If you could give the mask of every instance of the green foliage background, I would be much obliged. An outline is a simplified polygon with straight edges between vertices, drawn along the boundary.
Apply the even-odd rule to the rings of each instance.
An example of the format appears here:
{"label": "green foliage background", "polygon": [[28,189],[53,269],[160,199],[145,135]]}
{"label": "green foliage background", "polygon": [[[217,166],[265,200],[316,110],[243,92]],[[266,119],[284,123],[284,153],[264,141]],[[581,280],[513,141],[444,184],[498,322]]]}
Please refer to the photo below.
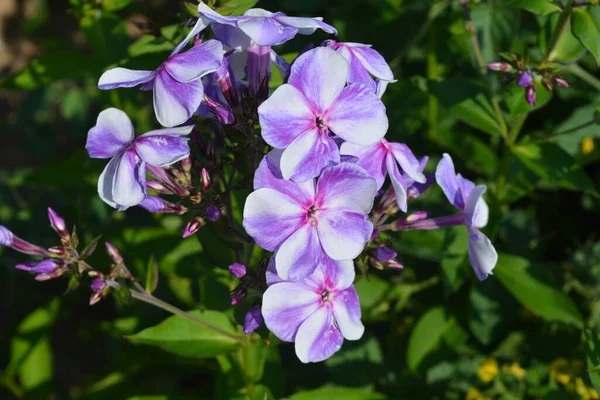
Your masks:
{"label": "green foliage background", "polygon": [[[109,298],[89,308],[87,287],[63,295],[68,285],[62,280],[39,283],[13,266],[24,258],[13,252],[0,249],[0,397],[36,399],[316,399],[593,399],[593,390],[584,393],[581,385],[592,386],[600,359],[596,330],[600,323],[600,202],[598,194],[600,143],[597,109],[599,105],[600,9],[595,6],[577,8],[567,32],[554,49],[552,60],[560,63],[560,74],[572,85],[549,94],[539,84],[537,106],[529,107],[516,83],[500,84],[500,74],[488,72],[494,96],[499,99],[504,124],[494,110],[472,46],[472,33],[459,0],[261,0],[255,6],[296,15],[319,15],[339,29],[341,41],[371,43],[390,63],[398,80],[383,97],[390,120],[389,138],[409,144],[417,155],[431,155],[430,168],[434,168],[442,153],[449,152],[463,175],[487,185],[491,216],[486,232],[501,254],[495,275],[481,284],[469,267],[464,228],[388,235],[405,268],[401,271],[372,271],[356,280],[367,334],[358,342],[346,342],[340,352],[322,364],[301,365],[289,344],[282,344],[263,330],[238,344],[190,327],[162,311],[133,301],[129,305]],[[180,239],[183,218],[151,215],[137,208],[120,214],[107,207],[96,195],[96,181],[105,163],[88,159],[84,149],[86,135],[101,110],[113,105],[129,113],[138,133],[157,127],[149,93],[132,90],[98,91],[96,85],[99,75],[111,65],[154,70],[182,36],[189,11],[180,1],[86,0],[33,0],[35,13],[21,10],[4,25],[5,42],[18,51],[20,37],[36,45],[36,54],[21,71],[4,70],[0,78],[0,223],[30,241],[51,247],[56,240],[46,221],[45,208],[51,206],[74,224],[84,243],[101,234],[120,248],[134,274],[143,278],[151,255],[155,255],[161,276],[156,295],[235,333],[249,304],[232,311],[228,296],[235,283],[224,268],[235,260],[214,226],[203,228],[198,238]],[[538,61],[546,54],[561,8],[551,0],[471,0],[470,11],[484,62],[498,61],[500,52],[514,51]],[[439,189],[433,189],[411,206],[441,215],[452,211]],[[276,48],[280,54],[292,56],[310,42],[319,43],[327,36],[320,32]],[[239,14],[257,2],[250,0],[217,1],[221,11]],[[131,20],[147,17],[164,36],[142,35]],[[508,366],[518,363],[527,373],[513,374]],[[90,262],[105,263],[106,257],[98,250]],[[492,380],[481,378],[487,364]]]}

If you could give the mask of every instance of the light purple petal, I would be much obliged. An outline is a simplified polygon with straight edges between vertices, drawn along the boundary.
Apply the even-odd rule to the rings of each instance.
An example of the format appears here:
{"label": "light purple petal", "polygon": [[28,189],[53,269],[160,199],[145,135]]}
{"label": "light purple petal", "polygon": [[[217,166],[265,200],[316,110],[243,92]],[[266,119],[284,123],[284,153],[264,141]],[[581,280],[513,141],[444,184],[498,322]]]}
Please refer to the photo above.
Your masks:
{"label": "light purple petal", "polygon": [[313,180],[308,180],[302,183],[298,183],[288,180],[283,179],[280,168],[280,162],[283,151],[276,149],[270,152],[264,157],[255,173],[254,180],[254,189],[267,188],[272,188],[294,200],[299,204],[310,207],[314,201],[315,189],[315,184]]}
{"label": "light purple petal", "polygon": [[380,142],[370,146],[364,146],[353,144],[345,141],[341,146],[340,151],[341,155],[349,155],[358,157],[356,164],[365,169],[369,175],[375,179],[377,183],[377,189],[380,189],[383,185],[387,172],[385,161],[386,155],[388,151],[386,147]]}
{"label": "light purple petal", "polygon": [[467,227],[470,228],[474,227],[481,228],[487,225],[489,213],[489,209],[486,203],[483,199],[483,195],[487,189],[485,185],[478,185],[469,193],[466,204],[465,211],[465,215]]}
{"label": "light purple petal", "polygon": [[270,17],[255,17],[253,18],[245,19],[238,21],[238,27],[256,43],[261,46],[272,46],[282,44],[293,38],[296,34],[298,30],[296,28],[284,26],[275,19]]}
{"label": "light purple petal", "polygon": [[296,88],[288,84],[284,84],[277,89],[258,109],[259,119],[262,137],[267,143],[276,148],[286,148],[300,135],[305,132],[316,128],[316,118],[303,94]]}
{"label": "light purple petal", "polygon": [[391,153],[388,153],[386,157],[386,165],[394,191],[396,202],[401,211],[406,212],[407,210],[407,190],[408,190],[406,182],[404,178],[399,171],[397,163],[395,159]]}
{"label": "light purple petal", "polygon": [[342,163],[332,167],[326,168],[320,177],[317,184],[317,190],[316,201],[319,207],[329,210],[349,211],[364,214],[368,214],[371,210],[377,189],[377,183],[363,168],[355,164],[347,163]]}
{"label": "light purple petal", "polygon": [[[260,8],[255,8],[247,10],[244,14],[244,16],[249,17],[273,17],[275,14],[267,10]],[[280,14],[282,13],[278,13],[276,14]]]}
{"label": "light purple petal", "polygon": [[287,26],[297,28],[298,32],[303,35],[310,35],[314,33],[317,29],[321,29],[326,32],[332,34],[337,35],[338,33],[336,29],[332,26],[323,22],[322,21],[322,17],[316,17],[312,18],[302,17],[278,16],[274,18],[281,23]]}
{"label": "light purple petal", "polygon": [[295,346],[296,354],[302,363],[317,362],[322,361],[330,357],[341,348],[343,342],[343,338],[340,332],[334,324],[333,319],[333,314],[329,307],[323,307],[310,315],[299,328],[295,340]]}
{"label": "light purple petal", "polygon": [[404,173],[414,181],[420,183],[425,183],[426,181],[425,175],[423,174],[419,160],[414,155],[410,149],[406,144],[398,143],[387,143],[391,150],[393,155],[400,165]]}
{"label": "light purple petal", "polygon": [[86,148],[91,158],[107,158],[112,157],[124,151],[134,138],[134,128],[127,114],[120,110],[115,108],[110,108],[103,111],[98,115],[96,124],[88,133]]}
{"label": "light purple petal", "polygon": [[132,149],[122,154],[113,158],[106,167],[100,176],[98,183],[98,191],[101,198],[109,205],[120,210],[140,204],[145,199],[145,164]]}
{"label": "light purple petal", "polygon": [[355,277],[355,272],[353,260],[334,260],[326,256],[322,260],[318,268],[312,276],[306,279],[311,278],[316,275],[318,270],[322,276],[318,280],[322,285],[324,282],[328,282],[329,289],[339,291],[347,289],[353,284]]}
{"label": "light purple petal", "polygon": [[223,24],[214,24],[211,28],[216,38],[224,44],[229,47],[238,51],[246,50],[251,44],[251,39],[242,31],[236,26],[229,25]]}
{"label": "light purple petal", "polygon": [[323,250],[319,241],[319,237],[315,228],[311,223],[306,223],[301,227],[282,243],[275,255],[276,265],[278,275],[283,279],[297,281],[303,279],[315,271],[323,256]]}
{"label": "light purple petal", "polygon": [[248,196],[245,204],[243,225],[246,231],[257,243],[261,247],[269,251],[273,251],[303,224],[306,214],[303,208],[291,199],[273,189],[267,188],[263,188],[255,191]]}
{"label": "light purple petal", "polygon": [[208,40],[200,45],[196,46],[184,53],[172,56],[165,62],[164,67],[171,77],[181,83],[191,82],[217,70],[219,67],[223,58],[223,46],[218,40]]}
{"label": "light purple petal", "polygon": [[324,47],[318,47],[305,53],[298,57],[292,65],[290,77],[288,83],[295,87],[302,92],[307,100],[312,106],[313,112],[321,114],[328,110],[342,92],[346,83],[349,69],[348,62],[340,55],[332,49]]}
{"label": "light purple petal", "polygon": [[466,208],[466,206],[468,197],[470,194],[475,188],[475,183],[472,181],[463,177],[459,172],[456,176],[460,193],[460,196],[464,203]]}
{"label": "light purple petal", "polygon": [[295,282],[282,282],[271,285],[265,292],[263,296],[262,307],[262,313],[267,328],[272,332],[280,339],[289,342],[294,341],[299,328],[306,318],[319,309],[321,300],[320,295]]}
{"label": "light purple petal", "polygon": [[362,251],[366,243],[371,237],[373,230],[373,225],[364,214],[344,211],[330,210],[325,211],[319,211],[317,218],[318,220],[317,228],[322,247],[328,256],[335,260],[350,260],[356,258]]}
{"label": "light purple petal", "polygon": [[327,112],[324,118],[324,124],[338,136],[347,141],[353,143],[366,146],[374,144],[382,139],[386,134],[388,127],[388,120],[385,107],[381,101],[374,92],[364,85],[358,84],[352,84],[344,89],[338,98],[332,106]]}
{"label": "light purple petal", "polygon": [[190,150],[187,137],[164,135],[156,135],[154,136],[141,137],[136,141],[135,148],[138,155],[147,163],[154,166],[161,167],[173,164],[189,156]]}
{"label": "light purple petal", "polygon": [[435,175],[437,183],[442,189],[448,200],[457,208],[464,211],[465,206],[463,197],[460,189],[452,159],[447,153],[444,153],[442,158],[437,166]]}
{"label": "light purple petal", "polygon": [[98,88],[102,90],[108,90],[118,88],[128,88],[152,81],[155,77],[157,71],[133,70],[118,67],[118,68],[111,69],[103,73],[98,82]]}
{"label": "light purple petal", "polygon": [[498,260],[498,255],[493,245],[489,239],[475,228],[471,228],[469,231],[469,239],[468,243],[469,257],[470,262],[479,280],[484,280],[491,274]]}
{"label": "light purple petal", "polygon": [[345,338],[349,340],[357,340],[361,338],[365,329],[361,321],[361,312],[359,299],[354,287],[350,287],[342,291],[335,292],[334,296],[331,300],[333,307],[333,313],[338,327]]}
{"label": "light purple petal", "polygon": [[376,85],[375,81],[371,76],[367,70],[360,61],[354,54],[347,46],[340,46],[337,51],[347,60],[349,64],[349,68],[348,83],[358,83],[362,84],[366,86],[373,91],[376,91]]}
{"label": "light purple petal", "polygon": [[173,136],[182,136],[189,135],[193,129],[195,125],[186,125],[180,126],[175,127],[158,129],[147,132],[139,136],[138,138],[144,138],[152,136],[166,136],[164,135]]}
{"label": "light purple petal", "polygon": [[340,160],[339,150],[334,140],[325,133],[315,128],[302,134],[295,139],[284,151],[281,158],[281,171],[284,179],[290,179],[295,181],[302,182],[313,178],[319,175],[323,169],[332,161],[337,164]]}
{"label": "light purple petal", "polygon": [[269,261],[266,272],[266,282],[267,286],[270,286],[276,283],[282,282],[285,281],[278,276],[275,263],[275,258],[274,256],[269,259]]}
{"label": "light purple petal", "polygon": [[376,95],[381,99],[386,90],[390,82],[377,79],[376,82]]}
{"label": "light purple petal", "polygon": [[9,246],[12,244],[14,237],[13,233],[9,230],[3,226],[0,225],[0,246]]}
{"label": "light purple petal", "polygon": [[354,43],[343,43],[349,47],[354,54],[360,61],[363,66],[369,73],[375,77],[385,81],[391,82],[395,81],[393,74],[388,64],[380,54],[369,46],[361,45],[357,45]]}
{"label": "light purple petal", "polygon": [[264,319],[262,315],[261,310],[257,305],[249,310],[246,314],[244,319],[243,330],[245,334],[249,334],[253,332],[260,327]]}
{"label": "light purple petal", "polygon": [[154,83],[154,91],[153,95],[154,101],[154,107],[157,119],[164,126],[171,127],[185,123],[200,106],[204,92],[202,81],[198,80],[187,83],[181,83],[172,78],[167,71],[161,69],[158,73]]}

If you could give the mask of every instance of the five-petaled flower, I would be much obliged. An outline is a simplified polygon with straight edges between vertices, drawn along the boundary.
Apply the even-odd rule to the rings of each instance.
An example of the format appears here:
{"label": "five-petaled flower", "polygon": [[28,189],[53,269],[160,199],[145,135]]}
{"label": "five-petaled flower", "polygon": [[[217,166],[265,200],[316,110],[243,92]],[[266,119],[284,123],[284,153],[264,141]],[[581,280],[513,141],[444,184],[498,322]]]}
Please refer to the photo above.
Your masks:
{"label": "five-petaled flower", "polygon": [[249,235],[264,249],[276,252],[275,258],[279,275],[284,279],[301,280],[313,272],[323,257],[327,256],[335,260],[352,260],[358,256],[371,236],[374,227],[367,217],[372,207],[376,191],[376,183],[362,167],[349,163],[342,163],[325,169],[318,180],[311,180],[300,183],[284,180],[280,168],[283,153],[279,150],[273,150],[262,161],[254,177],[254,192],[247,198],[244,210],[244,226]]}
{"label": "five-petaled flower", "polygon": [[353,261],[336,261],[324,256],[311,276],[299,281],[289,281],[281,279],[277,274],[276,262],[272,259],[267,272],[267,283],[269,287],[263,295],[262,313],[266,326],[280,339],[289,342],[295,342],[296,355],[304,363],[326,360],[341,348],[344,338],[348,340],[359,340],[364,332],[358,295],[352,285],[355,277]]}

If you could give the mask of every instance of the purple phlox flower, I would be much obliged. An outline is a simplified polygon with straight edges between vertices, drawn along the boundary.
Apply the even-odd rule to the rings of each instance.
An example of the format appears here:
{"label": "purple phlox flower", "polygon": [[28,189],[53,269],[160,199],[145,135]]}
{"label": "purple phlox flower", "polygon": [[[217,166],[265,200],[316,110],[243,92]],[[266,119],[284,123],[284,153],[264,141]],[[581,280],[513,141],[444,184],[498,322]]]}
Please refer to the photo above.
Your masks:
{"label": "purple phlox flower", "polygon": [[[349,64],[348,83],[360,83],[366,85],[374,91],[383,93],[388,83],[396,82],[392,71],[387,63],[380,53],[371,48],[371,45],[356,43],[349,43],[337,42],[333,40],[328,40],[323,43],[324,46],[328,46],[342,55]],[[377,78],[379,82],[385,82],[384,87],[378,89],[378,85],[373,77]]]}
{"label": "purple phlox flower", "polygon": [[489,239],[477,229],[485,227],[488,221],[489,209],[482,197],[487,188],[483,185],[476,185],[455,172],[453,162],[449,154],[444,154],[436,169],[436,180],[448,199],[455,207],[464,212],[464,223],[468,230],[469,235],[468,244],[468,249],[470,262],[478,278],[482,281],[490,275],[498,260],[497,252]]}
{"label": "purple phlox flower", "polygon": [[326,168],[318,180],[312,180],[299,183],[282,179],[280,166],[282,155],[281,150],[273,150],[262,160],[254,178],[254,192],[249,195],[245,204],[243,225],[250,236],[264,249],[276,252],[275,258],[277,262],[278,274],[285,279],[300,280],[312,273],[325,255],[337,260],[351,260],[358,256],[371,236],[373,226],[367,217],[372,207],[376,189],[376,183],[363,168],[347,162]]}
{"label": "purple phlox flower", "polygon": [[152,213],[156,213],[175,214],[182,215],[188,211],[186,207],[173,203],[166,201],[158,196],[154,196],[146,195],[143,201],[138,205],[141,207]]}
{"label": "purple phlox flower", "polygon": [[246,274],[246,267],[244,264],[238,263],[232,263],[228,268],[231,274],[238,278],[243,278]]}
{"label": "purple phlox flower", "polygon": [[378,189],[383,186],[386,176],[389,175],[395,194],[395,198],[399,208],[406,213],[407,209],[407,200],[409,185],[416,183],[426,184],[427,180],[425,176],[422,172],[428,159],[421,162],[416,158],[408,146],[404,144],[387,142],[386,138],[370,146],[362,146],[347,142],[342,144],[340,152],[343,154],[356,156],[359,159],[357,164],[362,167],[376,180]]}
{"label": "purple phlox flower", "polygon": [[207,207],[205,211],[207,219],[212,222],[216,222],[221,216],[221,210],[216,206],[212,205]]}
{"label": "purple phlox flower", "polygon": [[62,265],[61,262],[55,260],[49,259],[45,259],[40,261],[30,261],[18,264],[14,267],[17,269],[30,272],[36,274],[35,279],[39,281],[43,281],[59,277],[65,272],[67,268]]}
{"label": "purple phlox flower", "polygon": [[386,246],[380,246],[375,249],[375,259],[380,262],[384,263],[389,261],[397,257],[397,253],[392,249]]}
{"label": "purple phlox flower", "polygon": [[517,86],[525,88],[533,84],[533,79],[532,75],[528,72],[524,72],[517,76]]}
{"label": "purple phlox flower", "polygon": [[200,17],[188,35],[175,50],[180,51],[194,37],[210,25],[214,27],[220,25],[227,25],[238,29],[260,46],[272,46],[282,44],[295,37],[295,34],[310,35],[319,29],[331,34],[337,35],[337,30],[332,26],[322,22],[322,18],[290,17],[281,12],[274,13],[258,8],[247,10],[243,16],[223,16],[214,11],[204,3],[200,2],[198,9]]}
{"label": "purple phlox flower", "polygon": [[235,118],[218,84],[212,76],[203,78],[205,93],[202,101],[199,107],[194,114],[195,115],[206,118],[215,119],[224,124],[232,124],[235,122]]}
{"label": "purple phlox flower", "polygon": [[14,238],[14,234],[9,230],[3,226],[1,224],[0,227],[0,246],[9,247],[11,246]]}
{"label": "purple phlox flower", "polygon": [[0,247],[9,247],[24,254],[45,256],[49,256],[50,254],[47,249],[41,247],[30,243],[23,240],[16,236],[8,229],[0,224]]}
{"label": "purple phlox flower", "polygon": [[367,87],[361,84],[346,85],[349,65],[343,57],[329,48],[319,47],[305,53],[293,63],[288,83],[281,86],[258,108],[262,136],[268,144],[278,149],[285,149],[281,159],[281,169],[284,179],[303,181],[316,177],[331,162],[340,163],[340,154],[336,141],[330,136],[330,131],[345,141],[364,146],[372,145],[382,139],[388,128],[388,121],[385,107],[379,98]]}
{"label": "purple phlox flower", "polygon": [[146,163],[158,167],[169,165],[179,161],[188,156],[190,151],[185,135],[191,132],[194,126],[186,126],[156,130],[148,132],[135,138],[132,122],[124,112],[115,108],[110,108],[101,112],[97,119],[97,123],[88,133],[86,148],[91,158],[112,158],[101,175],[98,182],[98,191],[101,198],[109,205],[119,210],[123,210],[141,203],[146,195]]}
{"label": "purple phlox flower", "polygon": [[132,87],[142,85],[141,90],[153,90],[154,108],[157,119],[163,126],[170,127],[176,126],[186,122],[199,107],[204,95],[204,90],[201,77],[217,70],[221,63],[223,56],[223,46],[218,40],[210,40],[181,54],[176,51],[155,71],[140,71],[123,68],[115,68],[107,71],[99,78],[98,87],[103,90],[107,90],[122,87]]}
{"label": "purple phlox flower", "polygon": [[[303,363],[323,361],[331,356],[341,348],[344,338],[348,340],[359,340],[365,331],[361,321],[361,310],[358,296],[352,284],[355,277],[353,261],[336,261],[324,256],[313,273],[301,281],[288,281],[280,279],[271,282],[263,297],[262,312],[266,326],[281,340],[295,343],[296,354]],[[270,275],[276,274],[275,266],[269,265]]]}
{"label": "purple phlox flower", "polygon": [[253,332],[260,327],[263,322],[263,318],[260,306],[254,306],[247,312],[244,319],[243,330],[245,334],[249,334]]}
{"label": "purple phlox flower", "polygon": [[94,291],[102,291],[106,286],[106,284],[104,280],[99,278],[97,278],[93,280],[90,286],[90,288]]}

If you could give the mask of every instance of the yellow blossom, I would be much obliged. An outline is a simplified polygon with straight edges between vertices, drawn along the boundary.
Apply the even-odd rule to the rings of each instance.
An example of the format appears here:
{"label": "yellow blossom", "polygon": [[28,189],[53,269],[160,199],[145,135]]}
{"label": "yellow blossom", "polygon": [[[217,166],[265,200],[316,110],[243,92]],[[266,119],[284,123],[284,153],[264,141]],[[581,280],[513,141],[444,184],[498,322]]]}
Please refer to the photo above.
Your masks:
{"label": "yellow blossom", "polygon": [[574,376],[581,370],[582,366],[582,362],[579,360],[570,360],[563,358],[558,358],[553,361],[550,365],[550,373],[551,377],[561,384],[565,385],[569,383]]}
{"label": "yellow blossom", "polygon": [[595,145],[594,140],[590,137],[586,137],[582,140],[581,145],[581,150],[583,154],[587,154],[591,153],[594,149]]}
{"label": "yellow blossom", "polygon": [[466,394],[465,400],[489,400],[491,399],[485,396],[478,390],[474,388],[471,388]]}
{"label": "yellow blossom", "polygon": [[578,377],[578,378],[575,379],[575,386],[576,392],[580,395],[582,400],[585,400],[600,399],[600,396],[593,388],[587,387],[582,379]]}
{"label": "yellow blossom", "polygon": [[499,371],[498,363],[493,359],[489,358],[484,360],[483,360],[479,366],[478,373],[479,378],[484,382],[488,382],[492,381]]}
{"label": "yellow blossom", "polygon": [[526,375],[527,371],[520,366],[517,362],[515,362],[511,364],[503,364],[502,369],[505,374],[509,374],[514,376],[519,379],[523,379]]}

